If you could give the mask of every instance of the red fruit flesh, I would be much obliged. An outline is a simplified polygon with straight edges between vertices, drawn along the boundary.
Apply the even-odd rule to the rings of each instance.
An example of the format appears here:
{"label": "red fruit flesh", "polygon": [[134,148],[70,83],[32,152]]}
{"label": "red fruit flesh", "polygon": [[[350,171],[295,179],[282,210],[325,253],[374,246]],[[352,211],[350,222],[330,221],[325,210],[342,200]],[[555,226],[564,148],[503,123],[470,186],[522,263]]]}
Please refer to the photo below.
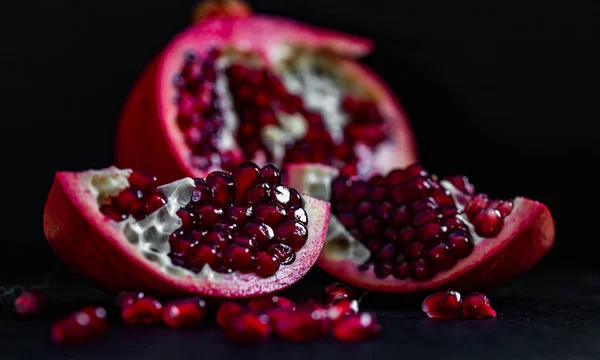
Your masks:
{"label": "red fruit flesh", "polygon": [[121,317],[124,322],[135,325],[144,325],[157,324],[162,322],[161,314],[163,306],[161,302],[156,299],[149,296],[144,296],[137,299],[131,304],[125,307],[121,311]]}
{"label": "red fruit flesh", "polygon": [[42,314],[49,304],[44,294],[36,290],[23,290],[17,299],[15,299],[15,311],[20,315],[26,317],[36,317]]}
{"label": "red fruit flesh", "polygon": [[422,309],[430,318],[447,319],[456,319],[462,316],[463,312],[463,304],[461,294],[455,291],[446,291],[433,294],[427,297],[423,302]]}
{"label": "red fruit flesh", "polygon": [[230,170],[245,158],[263,165],[269,162],[278,165],[293,162],[308,162],[329,164],[352,173],[369,173],[407,165],[417,158],[411,128],[398,102],[383,83],[368,69],[352,59],[369,53],[372,44],[367,40],[313,27],[281,18],[253,15],[252,16],[209,19],[186,29],[175,38],[149,66],[132,92],[124,110],[117,137],[117,162],[118,166],[149,169],[161,179],[171,181],[185,176],[202,177],[214,169]]}
{"label": "red fruit flesh", "polygon": [[228,328],[233,325],[233,321],[246,311],[244,307],[240,304],[232,301],[228,301],[220,305],[216,315],[217,324],[223,328]]}
{"label": "red fruit flesh", "polygon": [[91,306],[87,306],[58,320],[53,325],[51,331],[51,338],[53,342],[61,344],[79,344],[90,340],[101,335],[106,331],[108,324],[107,317],[107,313],[105,309],[101,307]]}
{"label": "red fruit flesh", "polygon": [[259,315],[251,313],[244,313],[239,318],[234,320],[232,326],[227,329],[227,336],[232,340],[238,342],[251,343],[265,340],[269,337],[271,330],[267,315]]}
{"label": "red fruit flesh", "polygon": [[373,339],[381,333],[381,327],[370,313],[360,313],[362,314],[350,315],[340,320],[335,326],[333,330],[333,335],[336,339],[344,341],[360,341]]}
{"label": "red fruit flesh", "polygon": [[[72,268],[107,290],[114,292],[133,289],[170,296],[192,293],[209,296],[241,298],[271,293],[286,288],[302,277],[315,262],[322,247],[328,224],[329,204],[306,196],[301,198],[294,190],[277,184],[278,178],[272,174],[265,179],[256,164],[245,163],[232,174],[214,171],[205,180],[187,178],[156,188],[143,174],[114,168],[78,173],[61,172],[57,174],[46,205],[44,220],[44,230],[50,245],[61,259]],[[143,194],[130,201],[116,201],[119,195],[135,187]],[[281,217],[275,218],[267,211],[257,213],[256,209],[266,205],[273,206]],[[129,204],[139,200],[145,203],[144,209],[151,208],[153,212],[139,210],[131,211]],[[262,187],[270,191],[262,198],[253,197],[252,188]],[[108,207],[124,215],[125,219],[112,217],[102,210]],[[245,169],[254,169],[260,173],[258,177]],[[296,218],[297,213],[302,213],[305,217]],[[263,169],[271,174],[273,169]],[[286,228],[291,223],[291,231]]]}
{"label": "red fruit flesh", "polygon": [[466,177],[451,177],[440,180],[417,164],[404,169],[396,169],[383,176],[366,177],[338,175],[338,170],[326,166],[306,165],[291,165],[287,167],[285,183],[309,194],[332,201],[332,216],[327,240],[317,264],[332,275],[354,286],[387,292],[415,292],[446,288],[469,290],[500,285],[530,269],[552,248],[555,233],[553,219],[547,207],[541,203],[521,197],[510,200],[491,200],[484,194],[475,194],[473,186]]}
{"label": "red fruit flesh", "polygon": [[324,327],[323,322],[328,320],[318,311],[311,311],[302,309],[304,310],[289,311],[277,317],[273,325],[274,332],[281,338],[288,341],[299,342],[305,342],[314,340],[323,336],[324,334]]}
{"label": "red fruit flesh", "polygon": [[340,301],[345,300],[351,299],[353,294],[352,290],[348,288],[348,287],[341,283],[335,283],[328,285],[325,289],[325,296],[324,303],[327,305],[332,305]]}
{"label": "red fruit flesh", "polygon": [[170,327],[184,327],[193,326],[201,323],[207,313],[205,300],[195,297],[193,298],[174,300],[165,304],[162,310],[162,319],[165,324]]}
{"label": "red fruit flesh", "polygon": [[480,319],[489,317],[496,318],[496,311],[491,307],[490,302],[488,298],[485,294],[481,293],[473,293],[464,298],[463,305],[463,312],[465,317],[468,318]]}

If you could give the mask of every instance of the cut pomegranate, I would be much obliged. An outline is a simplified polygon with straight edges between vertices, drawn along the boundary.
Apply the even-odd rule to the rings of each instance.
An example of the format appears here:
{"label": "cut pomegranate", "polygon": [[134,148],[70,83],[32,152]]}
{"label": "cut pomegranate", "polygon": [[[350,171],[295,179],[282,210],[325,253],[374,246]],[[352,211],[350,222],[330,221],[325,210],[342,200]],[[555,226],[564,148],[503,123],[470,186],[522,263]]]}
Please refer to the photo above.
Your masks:
{"label": "cut pomegranate", "polygon": [[488,298],[485,294],[481,293],[472,293],[465,297],[463,304],[463,312],[465,317],[468,318],[480,319],[488,317],[496,318],[496,312],[491,306],[490,302]]}
{"label": "cut pomegranate", "polygon": [[[156,188],[156,179],[149,174],[114,168],[78,173],[61,172],[57,174],[46,205],[44,220],[45,234],[51,246],[64,262],[107,290],[114,291],[136,289],[163,296],[193,293],[217,297],[241,298],[266,294],[284,289],[302,277],[315,262],[323,245],[329,218],[329,204],[309,197],[300,197],[296,191],[279,184],[278,172],[271,167],[258,168],[254,163],[243,163],[231,173],[215,171],[203,179],[186,178]],[[125,293],[119,301],[136,303],[134,294]],[[265,197],[256,198],[255,188],[266,189]]]}
{"label": "cut pomegranate", "polygon": [[[354,59],[370,52],[372,46],[369,40],[313,27],[291,20],[232,11],[245,16],[219,17],[227,6],[213,1],[198,8],[199,17],[208,19],[189,27],[172,40],[145,71],[126,103],[117,136],[116,161],[119,166],[150,170],[162,180],[171,181],[184,177],[204,177],[208,172],[218,169],[231,170],[244,159],[250,159],[261,165],[272,163],[278,166],[293,162],[305,162],[329,164],[350,174],[384,172],[395,167],[404,166],[416,160],[416,148],[411,128],[402,109],[385,84],[370,70]],[[260,196],[260,189],[254,189],[255,195]]]}
{"label": "cut pomegranate", "polygon": [[373,315],[368,313],[360,313],[362,314],[350,315],[340,320],[335,326],[333,330],[333,334],[336,339],[344,341],[359,341],[372,339],[378,336],[381,332],[381,327],[377,322]]}
{"label": "cut pomegranate", "polygon": [[64,344],[76,344],[85,342],[101,335],[106,331],[108,324],[107,317],[107,313],[105,309],[101,307],[91,306],[87,306],[56,321],[53,325],[51,331],[52,342]]}
{"label": "cut pomegranate", "polygon": [[174,300],[165,304],[162,310],[162,319],[165,324],[170,327],[184,327],[193,326],[201,323],[207,313],[205,301],[194,296],[193,298]]}
{"label": "cut pomegranate", "polygon": [[446,291],[433,294],[427,297],[422,304],[422,309],[430,318],[449,319],[455,319],[461,317],[463,313],[463,302],[460,293],[453,291]]}
{"label": "cut pomegranate", "polygon": [[529,269],[545,255],[553,245],[555,232],[553,220],[547,206],[520,196],[511,200],[493,200],[483,193],[475,194],[474,187],[465,176],[454,176],[440,180],[417,164],[385,174],[368,177],[340,175],[335,168],[319,165],[294,164],[287,167],[285,183],[301,191],[331,202],[332,212],[327,240],[317,264],[332,275],[354,286],[387,292],[416,292],[442,288],[469,290],[500,285]]}
{"label": "cut pomegranate", "polygon": [[15,307],[15,311],[20,315],[26,317],[36,317],[40,315],[47,307],[48,303],[47,299],[44,294],[39,291],[35,290],[23,290],[17,298],[14,303]]}

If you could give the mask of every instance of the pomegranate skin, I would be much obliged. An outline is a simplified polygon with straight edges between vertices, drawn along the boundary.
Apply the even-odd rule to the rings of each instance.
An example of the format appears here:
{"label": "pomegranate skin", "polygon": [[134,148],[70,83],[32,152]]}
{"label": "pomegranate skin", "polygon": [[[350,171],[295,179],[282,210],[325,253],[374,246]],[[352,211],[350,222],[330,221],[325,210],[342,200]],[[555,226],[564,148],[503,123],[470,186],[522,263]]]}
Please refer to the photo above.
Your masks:
{"label": "pomegranate skin", "polygon": [[[241,45],[260,54],[269,65],[267,54],[274,47],[282,44],[305,45],[317,49],[324,49],[351,58],[367,55],[373,47],[369,40],[328,30],[320,29],[292,20],[261,15],[252,15],[245,17],[232,17],[207,19],[184,30],[153,60],[136,83],[123,109],[116,140],[116,165],[150,171],[165,183],[187,176],[194,177],[204,177],[206,172],[193,167],[189,160],[190,151],[175,120],[177,110],[172,101],[176,90],[171,86],[173,71],[179,67],[186,51],[193,50],[200,54],[206,54],[212,46],[231,45]],[[392,131],[395,136],[397,148],[393,157],[396,166],[408,165],[417,159],[416,145],[412,129],[400,104],[385,84],[368,68],[351,60],[340,57],[340,67],[344,72],[357,78],[379,100],[381,108],[392,117]]]}
{"label": "pomegranate skin", "polygon": [[[271,293],[286,288],[296,282],[312,267],[322,247],[328,225],[329,211],[329,204],[309,197],[305,197],[305,205],[317,209],[310,231],[314,232],[309,238],[304,248],[297,253],[297,259],[293,266],[283,267],[275,277],[262,278],[254,274],[242,274],[237,277],[228,277],[221,281],[212,281],[206,278],[177,277],[163,272],[153,263],[147,260],[134,246],[129,243],[116,223],[100,213],[95,199],[88,185],[94,170],[79,173],[71,172],[57,172],[45,207],[44,220],[44,231],[49,244],[56,254],[66,265],[100,287],[111,293],[132,289],[168,297],[180,296],[189,293],[220,298],[243,298]],[[109,168],[101,171],[116,172],[117,168]]]}

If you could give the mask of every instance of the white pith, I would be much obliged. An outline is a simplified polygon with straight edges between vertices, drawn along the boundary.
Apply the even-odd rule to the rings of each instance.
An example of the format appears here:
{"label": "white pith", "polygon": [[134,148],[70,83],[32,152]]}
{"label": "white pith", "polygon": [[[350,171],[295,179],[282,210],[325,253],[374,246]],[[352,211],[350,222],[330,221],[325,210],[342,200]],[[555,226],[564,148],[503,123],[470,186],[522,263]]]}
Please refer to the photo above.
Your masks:
{"label": "white pith", "polygon": [[[357,240],[349,233],[332,212],[330,215],[330,222],[327,235],[323,249],[323,253],[328,259],[336,261],[348,260],[354,263],[358,266],[366,262],[371,257],[371,253],[361,242]],[[301,179],[292,179],[289,185],[294,187],[300,191],[318,199],[326,201],[330,201],[330,186],[333,179],[338,176],[338,170],[333,168],[322,166],[305,166],[303,170]],[[439,184],[445,189],[449,191],[459,211],[463,211],[466,204],[465,199],[470,196],[463,193],[459,190],[451,183],[442,179]],[[470,235],[474,244],[478,244],[484,239],[476,234],[473,226],[464,213],[456,216],[468,227]]]}
{"label": "white pith", "polygon": [[[273,47],[269,55],[273,71],[278,74],[289,92],[303,98],[306,108],[321,114],[325,125],[336,144],[343,143],[343,130],[348,122],[347,114],[340,108],[344,93],[354,92],[355,88],[360,88],[359,82],[346,79],[341,81],[333,68],[325,74],[316,74],[314,64],[322,62],[319,57],[325,56],[307,52],[298,53],[290,46],[281,45]],[[251,67],[255,64],[239,56],[240,51],[234,51],[225,54],[215,61],[216,79],[215,89],[217,96],[217,106],[224,120],[224,126],[220,129],[217,141],[219,152],[238,147],[236,136],[239,125],[239,118],[235,112],[233,100],[225,71],[229,65],[239,62]],[[281,168],[287,146],[303,138],[308,130],[307,120],[300,114],[287,114],[274,110],[279,125],[265,126],[255,135],[261,138],[263,145],[272,155],[271,163]],[[358,156],[357,167],[360,175],[367,175],[377,172],[385,172],[397,166],[394,154],[397,148],[392,138],[372,148],[363,144],[357,144],[353,150]],[[263,167],[267,162],[267,157],[264,151],[259,150],[251,160]],[[218,170],[221,163],[217,154],[208,171]],[[287,66],[292,58],[294,62],[293,67]],[[386,116],[384,108],[379,110]]]}
{"label": "white pith", "polygon": [[[182,222],[176,213],[181,207],[185,207],[190,201],[195,184],[192,178],[187,177],[158,187],[157,191],[166,197],[167,202],[164,206],[139,221],[130,215],[123,221],[114,223],[123,231],[125,239],[150,262],[166,274],[179,277],[191,277],[195,279],[204,279],[211,282],[230,281],[239,277],[243,273],[235,272],[225,274],[214,271],[207,263],[198,273],[172,264],[168,255],[170,251],[169,237],[173,232],[181,227]],[[117,195],[122,190],[129,187],[128,177],[133,171],[129,169],[122,170],[115,167],[102,170],[91,170],[85,173],[80,179],[82,185],[90,190],[99,207],[110,202],[110,198]],[[312,206],[304,206],[308,219],[320,217],[319,209]]]}

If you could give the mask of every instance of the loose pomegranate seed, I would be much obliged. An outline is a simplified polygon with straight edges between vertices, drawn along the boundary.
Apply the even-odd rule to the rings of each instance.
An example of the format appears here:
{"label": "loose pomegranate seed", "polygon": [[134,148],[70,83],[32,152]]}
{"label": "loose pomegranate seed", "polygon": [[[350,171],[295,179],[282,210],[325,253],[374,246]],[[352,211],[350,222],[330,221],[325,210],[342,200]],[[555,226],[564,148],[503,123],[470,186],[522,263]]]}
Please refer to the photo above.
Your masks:
{"label": "loose pomegranate seed", "polygon": [[273,327],[274,332],[282,339],[295,342],[304,342],[316,339],[324,335],[323,329],[322,319],[319,311],[296,310],[298,311],[289,311],[283,314],[279,314],[274,322]]}
{"label": "loose pomegranate seed", "polygon": [[123,308],[121,312],[121,316],[124,322],[137,325],[139,324],[143,324],[147,325],[160,323],[163,319],[161,317],[162,305],[159,301],[149,296],[145,296],[139,299],[138,299],[128,306]]}
{"label": "loose pomegranate seed", "polygon": [[133,303],[139,299],[143,298],[146,295],[142,292],[124,291],[120,292],[116,299],[116,304],[117,308],[122,309],[126,308],[133,304]]}
{"label": "loose pomegranate seed", "polygon": [[472,293],[465,297],[463,304],[463,312],[465,317],[469,318],[480,319],[488,317],[496,318],[496,311],[491,307],[490,302],[488,298],[485,294],[481,293]]}
{"label": "loose pomegranate seed", "polygon": [[48,302],[44,294],[39,291],[31,289],[33,290],[23,290],[19,296],[15,300],[14,304],[16,312],[20,315],[26,317],[36,317],[40,315],[48,306]]}
{"label": "loose pomegranate seed", "polygon": [[227,328],[227,335],[231,340],[239,342],[256,342],[266,340],[269,336],[271,331],[268,316],[264,315],[259,315],[251,313],[245,313],[233,322],[232,326]]}
{"label": "loose pomegranate seed", "polygon": [[58,320],[53,325],[51,331],[51,337],[53,342],[61,344],[76,344],[85,342],[101,335],[106,331],[107,325],[107,312],[103,307],[87,306]]}
{"label": "loose pomegranate seed", "polygon": [[337,321],[348,315],[357,314],[359,310],[359,305],[357,300],[351,300],[345,299],[337,302],[328,309],[328,318],[332,321]]}
{"label": "loose pomegranate seed", "polygon": [[336,339],[343,341],[359,341],[372,339],[378,336],[381,332],[381,326],[378,324],[373,315],[366,313],[362,313],[360,314],[350,315],[343,318],[334,326],[333,335]]}
{"label": "loose pomegranate seed", "polygon": [[281,309],[285,309],[294,310],[296,306],[294,302],[284,297],[278,296],[264,296],[262,297],[254,298],[249,300],[247,304],[247,308],[251,311],[257,313],[262,313],[270,309],[276,308]]}
{"label": "loose pomegranate seed", "polygon": [[197,325],[203,320],[206,314],[206,304],[204,300],[196,297],[193,298],[169,301],[162,309],[162,319],[165,324],[170,327],[183,327]]}
{"label": "loose pomegranate seed", "polygon": [[447,319],[455,319],[461,317],[463,312],[463,304],[461,296],[457,291],[445,291],[443,292],[439,292],[428,296],[423,302],[422,309],[430,318]]}
{"label": "loose pomegranate seed", "polygon": [[477,214],[472,220],[477,234],[484,237],[493,237],[497,235],[502,228],[503,224],[503,220],[502,216],[498,210],[490,208],[479,211]]}
{"label": "loose pomegranate seed", "polygon": [[332,305],[342,300],[350,299],[353,295],[353,291],[348,287],[342,283],[336,282],[325,287],[325,291],[324,302],[327,305]]}
{"label": "loose pomegranate seed", "polygon": [[225,302],[219,306],[216,316],[217,323],[220,327],[224,328],[228,328],[232,326],[234,319],[238,318],[245,311],[244,307],[240,304],[232,301],[227,301],[229,302]]}

